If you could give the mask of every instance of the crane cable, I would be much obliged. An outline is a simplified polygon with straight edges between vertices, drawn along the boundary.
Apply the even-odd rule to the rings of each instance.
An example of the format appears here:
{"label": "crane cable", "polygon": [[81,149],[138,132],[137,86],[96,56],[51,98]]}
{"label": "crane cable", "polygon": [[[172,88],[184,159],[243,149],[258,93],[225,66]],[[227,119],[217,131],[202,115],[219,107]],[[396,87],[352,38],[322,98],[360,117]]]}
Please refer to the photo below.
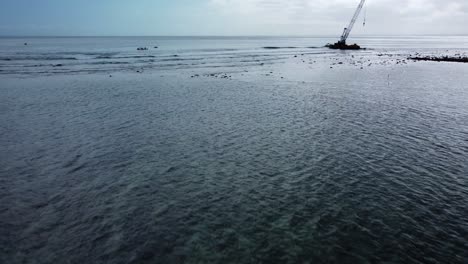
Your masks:
{"label": "crane cable", "polygon": [[367,10],[367,6],[365,6],[364,10],[364,14],[363,27],[367,26],[366,25]]}

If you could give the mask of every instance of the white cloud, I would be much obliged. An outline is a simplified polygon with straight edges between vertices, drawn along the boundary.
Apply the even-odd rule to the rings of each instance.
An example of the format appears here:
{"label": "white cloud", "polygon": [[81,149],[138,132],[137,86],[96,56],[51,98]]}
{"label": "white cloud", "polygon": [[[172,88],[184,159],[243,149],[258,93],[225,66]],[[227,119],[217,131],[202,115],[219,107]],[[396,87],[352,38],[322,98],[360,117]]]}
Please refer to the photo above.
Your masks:
{"label": "white cloud", "polygon": [[[230,19],[233,23],[237,23],[236,28],[241,28],[248,32],[288,34],[328,34],[336,32],[336,27],[345,25],[349,21],[360,0],[209,0],[211,6]],[[368,0],[366,4],[367,14],[369,22],[367,30],[357,29],[357,33],[382,34],[468,34],[466,26],[468,19],[468,0]]]}

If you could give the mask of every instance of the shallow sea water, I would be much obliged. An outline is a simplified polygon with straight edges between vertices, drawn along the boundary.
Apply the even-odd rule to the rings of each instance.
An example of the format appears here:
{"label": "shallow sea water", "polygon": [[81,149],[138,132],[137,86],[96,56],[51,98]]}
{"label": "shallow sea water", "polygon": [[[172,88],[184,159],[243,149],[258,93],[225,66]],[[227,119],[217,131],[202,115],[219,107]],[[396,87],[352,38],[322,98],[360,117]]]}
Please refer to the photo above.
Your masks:
{"label": "shallow sea water", "polygon": [[[58,39],[54,49],[51,39],[28,39],[1,39],[3,61],[0,68],[0,263],[468,263],[468,64],[420,62],[408,62],[405,57],[412,54],[467,54],[466,38],[454,38],[450,41],[435,38],[417,39],[357,39],[374,48],[366,51],[343,52],[331,51],[318,47],[328,39],[284,38],[203,38],[188,45],[186,39]],[[117,62],[129,62],[127,66],[88,66],[104,52],[110,52]],[[159,49],[146,51],[153,60],[136,64],[141,58],[119,58],[140,56],[135,47],[159,44]],[[26,55],[16,43],[25,42],[40,59],[21,59]],[[53,56],[75,56],[89,49],[95,50],[68,63]],[[170,57],[191,62],[181,66],[181,61],[163,61]],[[274,44],[284,49],[263,49]],[[46,64],[50,66],[27,67],[32,64]]]}

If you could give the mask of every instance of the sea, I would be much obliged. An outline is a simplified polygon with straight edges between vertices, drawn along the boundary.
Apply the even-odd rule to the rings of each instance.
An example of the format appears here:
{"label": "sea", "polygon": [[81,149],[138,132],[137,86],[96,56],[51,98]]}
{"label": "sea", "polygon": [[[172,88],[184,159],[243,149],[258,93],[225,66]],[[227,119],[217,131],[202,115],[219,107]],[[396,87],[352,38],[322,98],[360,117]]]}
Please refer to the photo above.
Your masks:
{"label": "sea", "polygon": [[413,61],[411,57],[434,56],[468,56],[468,36],[406,36],[354,37],[348,42],[360,45],[366,49],[353,51],[330,50],[323,45],[337,41],[335,37],[0,37],[0,263],[363,263],[468,263],[468,63]]}
{"label": "sea", "polygon": [[[276,63],[281,62],[291,54],[304,53],[319,56],[333,55],[337,52],[324,48],[325,44],[336,42],[336,37],[79,37],[58,37],[14,38],[0,37],[0,75],[10,74],[21,75],[38,75],[113,72],[111,71],[134,71],[140,68],[157,70],[166,69],[172,69],[236,67],[247,67],[261,63]],[[468,52],[468,36],[458,36],[435,37],[431,36],[419,37],[394,37],[364,37],[351,39],[347,42],[357,42],[363,47],[369,49],[367,53],[387,51],[406,53],[413,51],[421,53],[425,52],[448,55],[454,55],[449,51]]]}

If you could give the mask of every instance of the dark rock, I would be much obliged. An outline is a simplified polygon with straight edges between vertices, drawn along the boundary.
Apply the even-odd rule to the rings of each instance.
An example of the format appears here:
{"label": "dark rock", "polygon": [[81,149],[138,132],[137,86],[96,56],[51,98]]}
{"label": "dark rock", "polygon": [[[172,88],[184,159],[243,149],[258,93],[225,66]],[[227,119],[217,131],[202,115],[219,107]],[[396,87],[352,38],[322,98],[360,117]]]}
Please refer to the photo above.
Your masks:
{"label": "dark rock", "polygon": [[408,60],[421,61],[426,61],[445,62],[453,62],[468,63],[468,57],[448,57],[450,56],[434,57],[427,56],[425,57],[409,57]]}

